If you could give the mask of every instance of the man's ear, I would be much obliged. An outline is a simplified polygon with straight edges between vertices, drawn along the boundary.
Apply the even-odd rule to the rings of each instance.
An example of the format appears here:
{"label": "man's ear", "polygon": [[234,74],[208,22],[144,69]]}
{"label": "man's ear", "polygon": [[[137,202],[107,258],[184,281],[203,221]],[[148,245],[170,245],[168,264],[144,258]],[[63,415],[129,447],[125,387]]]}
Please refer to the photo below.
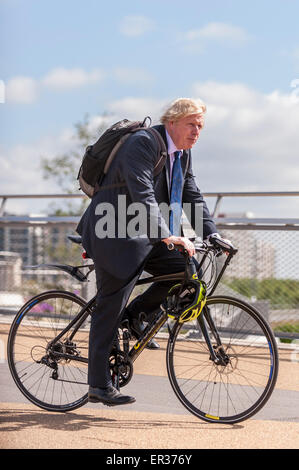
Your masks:
{"label": "man's ear", "polygon": [[170,133],[169,134],[171,133],[173,128],[174,122],[175,121],[168,121],[165,125],[166,130]]}

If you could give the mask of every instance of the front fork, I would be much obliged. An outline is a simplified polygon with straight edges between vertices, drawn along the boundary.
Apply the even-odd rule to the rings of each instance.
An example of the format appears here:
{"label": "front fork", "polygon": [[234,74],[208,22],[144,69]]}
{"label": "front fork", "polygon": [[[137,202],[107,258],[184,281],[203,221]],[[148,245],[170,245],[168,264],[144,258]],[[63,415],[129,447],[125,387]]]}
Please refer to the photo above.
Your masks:
{"label": "front fork", "polygon": [[[225,352],[219,335],[213,320],[210,313],[209,307],[205,306],[202,312],[197,319],[204,338],[210,353],[210,358],[216,365],[220,365],[225,366],[229,363],[229,358]],[[212,335],[214,339],[215,343],[213,346],[210,335],[208,331],[207,323],[209,327]]]}

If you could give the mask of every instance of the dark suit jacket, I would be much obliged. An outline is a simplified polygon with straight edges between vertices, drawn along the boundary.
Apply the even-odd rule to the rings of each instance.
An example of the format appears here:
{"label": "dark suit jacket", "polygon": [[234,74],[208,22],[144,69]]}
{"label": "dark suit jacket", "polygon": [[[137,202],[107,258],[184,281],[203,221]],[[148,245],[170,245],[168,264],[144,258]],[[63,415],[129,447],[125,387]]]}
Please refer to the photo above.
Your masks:
{"label": "dark suit jacket", "polygon": [[[83,245],[86,250],[93,259],[97,267],[118,278],[129,279],[141,269],[143,263],[155,244],[170,235],[168,226],[162,215],[160,208],[168,206],[170,201],[169,157],[161,173],[153,178],[154,164],[157,157],[157,144],[154,138],[144,130],[135,133],[127,139],[116,155],[102,184],[101,189],[93,198],[89,206],[83,215],[77,228],[77,232],[82,235]],[[204,237],[217,231],[204,200],[195,182],[192,170],[191,151],[184,151],[181,160],[185,180],[182,196],[183,203],[190,203],[190,224],[195,228],[195,214],[196,204],[203,208],[203,233],[197,234]],[[164,126],[155,126],[162,136],[167,146],[166,134]]]}

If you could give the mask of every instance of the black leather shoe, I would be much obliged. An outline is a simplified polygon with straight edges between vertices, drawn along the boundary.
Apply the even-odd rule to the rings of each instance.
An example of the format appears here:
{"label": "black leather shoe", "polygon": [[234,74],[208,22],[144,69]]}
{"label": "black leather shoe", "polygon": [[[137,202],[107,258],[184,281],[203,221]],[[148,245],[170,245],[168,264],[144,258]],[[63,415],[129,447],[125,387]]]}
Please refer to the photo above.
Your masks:
{"label": "black leather shoe", "polygon": [[[146,328],[147,324],[141,320],[134,318],[133,318],[130,323],[131,330],[133,334],[137,340],[139,339]],[[148,343],[145,348],[152,349],[160,349],[160,345],[152,338]]]}
{"label": "black leather shoe", "polygon": [[104,388],[98,388],[89,386],[88,397],[89,402],[94,402],[92,403],[100,402],[108,406],[114,406],[128,404],[133,403],[136,401],[134,397],[124,395],[119,392],[115,387],[111,386]]}

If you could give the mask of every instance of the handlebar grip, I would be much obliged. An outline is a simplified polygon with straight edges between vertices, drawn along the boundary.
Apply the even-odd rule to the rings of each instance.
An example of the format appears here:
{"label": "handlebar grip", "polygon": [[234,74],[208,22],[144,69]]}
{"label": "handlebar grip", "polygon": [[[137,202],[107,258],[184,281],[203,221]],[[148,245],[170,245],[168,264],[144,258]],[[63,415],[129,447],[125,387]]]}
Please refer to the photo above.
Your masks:
{"label": "handlebar grip", "polygon": [[238,249],[234,248],[232,244],[226,242],[224,239],[220,238],[213,238],[211,237],[209,241],[213,246],[219,248],[224,251],[226,251],[233,254],[237,253]]}

